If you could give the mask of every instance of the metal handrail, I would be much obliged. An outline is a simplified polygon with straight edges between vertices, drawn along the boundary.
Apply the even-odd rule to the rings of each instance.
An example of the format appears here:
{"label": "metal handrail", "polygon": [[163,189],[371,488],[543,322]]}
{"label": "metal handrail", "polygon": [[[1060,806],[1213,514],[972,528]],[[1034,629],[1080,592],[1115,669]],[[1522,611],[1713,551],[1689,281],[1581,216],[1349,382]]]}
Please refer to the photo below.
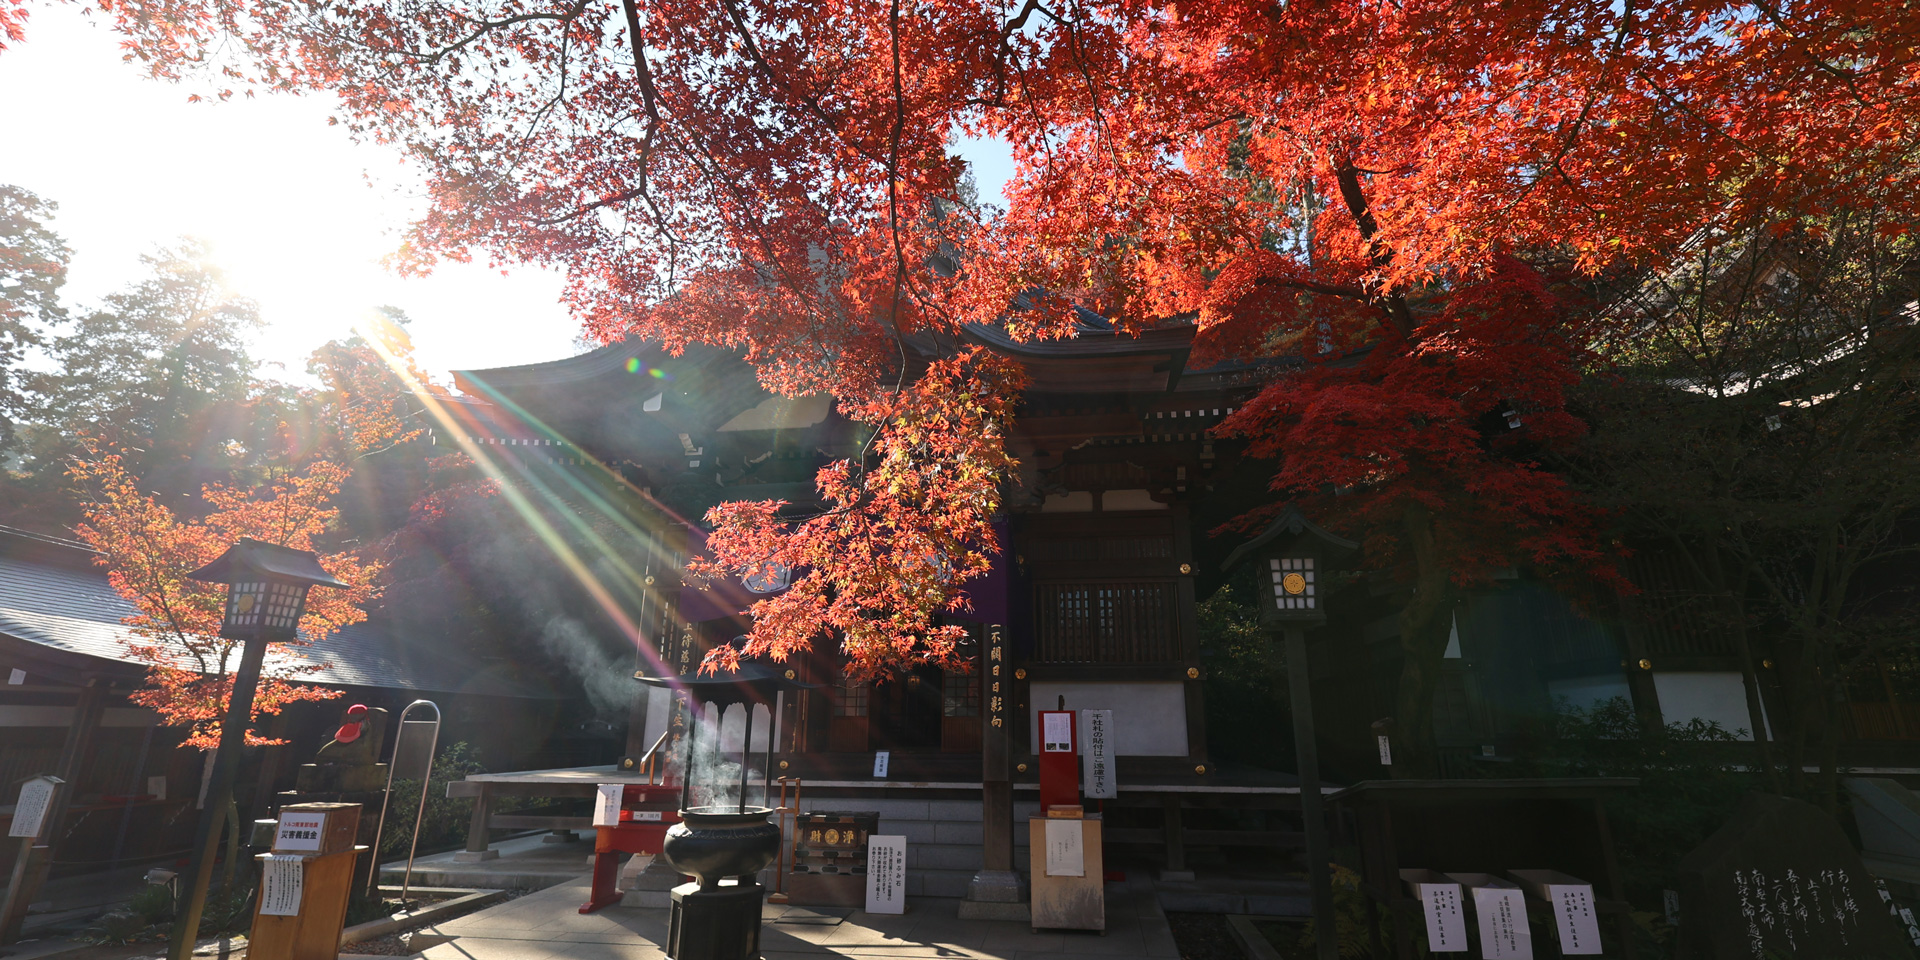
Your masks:
{"label": "metal handrail", "polygon": [[655,777],[655,758],[661,747],[667,741],[669,731],[663,731],[653,744],[646,752],[636,766],[636,770],[644,770],[648,785],[664,785],[664,776],[666,769],[664,763],[661,768],[662,779],[657,781]]}
{"label": "metal handrail", "polygon": [[[398,753],[408,716],[415,707],[430,706],[434,712],[434,727],[427,751],[427,768],[421,780],[421,793],[401,894],[401,909],[405,911],[417,849],[419,828],[424,817],[424,806],[430,789],[432,772],[437,755],[437,740],[444,715],[436,702],[420,699],[409,704],[400,714],[394,740],[395,760],[399,759]],[[383,797],[372,853],[372,861],[367,892],[370,896],[377,888],[380,869],[380,845],[397,765],[390,762],[388,778]]]}

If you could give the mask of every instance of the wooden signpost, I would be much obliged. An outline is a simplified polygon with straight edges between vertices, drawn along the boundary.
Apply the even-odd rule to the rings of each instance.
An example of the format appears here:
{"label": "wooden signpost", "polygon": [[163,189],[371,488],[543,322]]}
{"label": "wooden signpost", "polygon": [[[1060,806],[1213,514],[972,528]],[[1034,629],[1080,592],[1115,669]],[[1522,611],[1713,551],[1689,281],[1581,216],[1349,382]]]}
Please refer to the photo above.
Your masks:
{"label": "wooden signpost", "polygon": [[61,778],[43,775],[29,779],[21,786],[9,835],[21,840],[10,879],[4,907],[0,912],[0,942],[11,943],[18,940],[29,902],[38,885],[36,881],[50,852],[49,846],[38,842],[48,823],[48,815],[64,782]]}
{"label": "wooden signpost", "polygon": [[281,811],[272,852],[257,855],[262,864],[262,885],[249,937],[248,956],[254,960],[338,960],[340,939],[353,886],[356,857],[367,847],[354,845],[362,806],[358,804],[312,803],[287,805]]}

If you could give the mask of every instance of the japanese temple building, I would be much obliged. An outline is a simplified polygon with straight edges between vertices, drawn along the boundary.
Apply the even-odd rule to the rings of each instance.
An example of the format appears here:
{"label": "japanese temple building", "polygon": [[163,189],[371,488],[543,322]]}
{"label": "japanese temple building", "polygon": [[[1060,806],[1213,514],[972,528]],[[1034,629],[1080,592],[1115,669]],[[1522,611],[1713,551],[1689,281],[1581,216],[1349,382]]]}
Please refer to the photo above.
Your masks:
{"label": "japanese temple building", "polygon": [[[818,688],[781,707],[774,774],[801,778],[814,808],[914,810],[953,829],[926,831],[909,893],[960,896],[981,862],[978,819],[1007,820],[1035,788],[1036,710],[1112,709],[1120,795],[1108,805],[1110,843],[1133,844],[1174,872],[1186,867],[1186,847],[1289,848],[1297,842],[1298,790],[1290,773],[1221,763],[1209,752],[1204,658],[1195,607],[1222,584],[1221,563],[1240,538],[1214,530],[1274,496],[1265,485],[1274,467],[1207,433],[1258,388],[1260,369],[1243,365],[1190,369],[1191,326],[1172,325],[1125,337],[1090,312],[1074,340],[1019,344],[996,328],[972,327],[972,339],[1023,364],[1030,380],[1009,439],[1021,470],[1006,499],[1004,551],[992,574],[968,585],[973,610],[952,620],[971,629],[975,670],[946,673],[928,666],[879,684],[847,685],[832,642],[783,667]],[[467,402],[434,442],[472,452],[512,485],[578,512],[623,559],[601,585],[635,635],[605,638],[611,647],[645,645],[632,657],[636,673],[683,672],[748,629],[747,605],[784,582],[682,587],[677,571],[702,540],[700,517],[727,499],[815,503],[814,473],[829,461],[857,455],[865,427],[840,417],[827,397],[780,398],[763,389],[738,354],[696,346],[678,357],[654,344],[630,340],[557,362],[456,373]],[[1544,586],[1517,573],[1461,607],[1435,715],[1448,767],[1498,761],[1523,717],[1621,695],[1677,721],[1700,715],[1731,729],[1748,727],[1730,652],[1699,648],[1684,660],[1668,655],[1699,639],[1585,619]],[[1362,579],[1329,600],[1330,618],[1309,655],[1326,773],[1336,782],[1380,776],[1371,722],[1390,715],[1399,656],[1392,593]],[[636,687],[624,754],[638,757],[672,731],[668,695]],[[994,791],[996,774],[1012,783],[1012,801]],[[1651,650],[1663,670],[1632,669]],[[876,777],[876,753],[888,753],[887,773]]]}
{"label": "japanese temple building", "polygon": [[[1236,543],[1205,532],[1259,502],[1258,468],[1235,475],[1235,446],[1206,436],[1256,386],[1245,366],[1188,369],[1192,327],[1176,326],[1126,338],[1087,313],[1078,339],[1022,345],[991,329],[975,328],[977,341],[1021,361],[1031,381],[1010,436],[1021,472],[1006,505],[1003,552],[992,574],[968,584],[972,611],[951,621],[970,628],[975,669],[964,674],[925,667],[881,683],[848,685],[832,642],[787,665],[797,679],[820,686],[783,708],[776,747],[782,774],[801,778],[811,799],[866,797],[860,808],[911,798],[981,804],[984,746],[991,761],[994,737],[1005,737],[1005,773],[1016,793],[1035,784],[1034,713],[1040,708],[1112,709],[1119,782],[1149,791],[1127,798],[1154,808],[1140,841],[1166,843],[1164,810],[1186,798],[1209,795],[1271,810],[1296,805],[1292,777],[1262,770],[1224,776],[1209,756],[1195,603],[1220,584],[1220,562]],[[707,649],[746,633],[754,589],[781,590],[785,583],[722,584],[703,590],[680,587],[677,571],[702,540],[698,520],[712,504],[735,499],[814,503],[814,473],[831,460],[857,455],[866,428],[841,417],[827,397],[783,398],[765,391],[738,355],[698,347],[676,357],[652,344],[631,341],[552,363],[456,373],[457,386],[478,403],[461,407],[465,433],[451,439],[527,488],[565,499],[651,542],[623,565],[640,579],[613,589],[657,658],[635,655],[636,672],[688,671]],[[625,747],[640,756],[668,730],[667,693],[636,703]],[[926,880],[925,892],[954,895],[980,863],[976,840],[972,860],[956,849],[951,876]],[[885,777],[875,777],[875,754],[891,758]]]}

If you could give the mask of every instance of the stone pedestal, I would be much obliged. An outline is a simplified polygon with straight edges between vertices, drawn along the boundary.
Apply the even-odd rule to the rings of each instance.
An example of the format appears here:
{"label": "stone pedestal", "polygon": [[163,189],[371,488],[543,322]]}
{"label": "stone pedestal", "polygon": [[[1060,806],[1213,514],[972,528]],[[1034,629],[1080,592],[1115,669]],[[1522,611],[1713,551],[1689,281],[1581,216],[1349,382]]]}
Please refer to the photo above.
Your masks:
{"label": "stone pedestal", "polygon": [[958,918],[965,919],[1030,921],[1031,917],[1026,884],[1017,872],[1010,870],[983,870],[970,881],[965,899],[958,907]]}
{"label": "stone pedestal", "polygon": [[758,960],[764,888],[755,882],[732,884],[724,883],[713,889],[703,890],[695,883],[682,884],[670,892],[670,923],[665,954],[673,960]]}
{"label": "stone pedestal", "polygon": [[[665,908],[670,906],[670,892],[683,883],[683,876],[665,863],[663,857],[653,856],[643,869],[635,871],[629,877],[624,870],[619,889],[628,892],[627,905],[648,908]],[[637,856],[630,863],[638,861],[641,857]]]}

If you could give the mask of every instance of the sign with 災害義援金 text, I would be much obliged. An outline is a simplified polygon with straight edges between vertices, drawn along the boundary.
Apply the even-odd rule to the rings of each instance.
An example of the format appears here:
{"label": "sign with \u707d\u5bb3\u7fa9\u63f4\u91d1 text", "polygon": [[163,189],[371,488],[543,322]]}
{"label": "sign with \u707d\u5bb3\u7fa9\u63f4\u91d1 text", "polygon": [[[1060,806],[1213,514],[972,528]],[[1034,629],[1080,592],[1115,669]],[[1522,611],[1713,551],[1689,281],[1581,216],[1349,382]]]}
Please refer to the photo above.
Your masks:
{"label": "sign with \u707d\u5bb3\u7fa9\u63f4\u91d1 text", "polygon": [[865,907],[866,912],[878,914],[903,914],[905,910],[905,837],[900,835],[882,835],[868,834],[867,839],[867,893]]}
{"label": "sign with \u707d\u5bb3\u7fa9\u63f4\u91d1 text", "polygon": [[305,811],[283,811],[280,815],[273,850],[280,852],[320,852],[328,814],[323,812]]}
{"label": "sign with \u707d\u5bb3\u7fa9\u63f4\u91d1 text", "polygon": [[1117,787],[1114,775],[1113,760],[1108,751],[1108,737],[1113,725],[1113,710],[1081,710],[1083,781],[1083,796],[1099,800],[1117,797]]}

